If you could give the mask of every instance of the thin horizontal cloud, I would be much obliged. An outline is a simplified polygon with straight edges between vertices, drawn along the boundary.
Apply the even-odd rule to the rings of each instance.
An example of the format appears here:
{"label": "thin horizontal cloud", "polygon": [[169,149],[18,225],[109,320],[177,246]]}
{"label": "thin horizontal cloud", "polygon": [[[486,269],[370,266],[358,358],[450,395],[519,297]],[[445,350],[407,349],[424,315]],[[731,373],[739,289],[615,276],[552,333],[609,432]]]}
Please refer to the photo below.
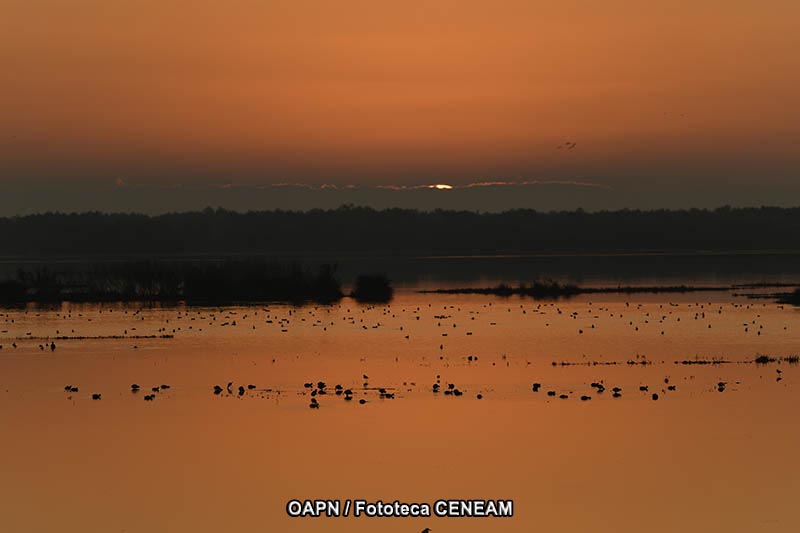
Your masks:
{"label": "thin horizontal cloud", "polygon": [[[400,184],[381,184],[377,185],[355,184],[339,184],[329,183],[317,184],[297,182],[282,182],[263,184],[234,183],[230,182],[208,185],[192,185],[187,187],[194,189],[201,189],[206,187],[220,190],[243,189],[263,190],[274,189],[302,189],[312,191],[360,191],[376,190],[399,191],[434,190],[443,191],[460,190],[480,188],[526,187],[537,186],[561,186],[613,190],[610,186],[597,183],[574,180],[527,180],[517,181],[495,180],[458,184],[437,183],[404,185]],[[143,188],[166,189],[186,188],[187,185],[178,183],[172,184],[159,183],[155,184],[132,183],[118,178],[114,184],[119,188]]]}
{"label": "thin horizontal cloud", "polygon": [[403,191],[424,190],[452,190],[478,188],[521,187],[543,185],[567,186],[613,190],[609,185],[573,180],[525,180],[523,181],[486,181],[463,184],[451,184],[441,183],[408,185],[392,184],[368,185],[358,185],[350,184],[346,185],[328,184],[319,185],[299,183],[283,183],[260,186],[259,188],[295,187],[313,190],[375,190]]}
{"label": "thin horizontal cloud", "polygon": [[561,185],[602,189],[611,190],[610,186],[596,183],[570,180],[529,180],[525,181],[497,181],[477,182],[455,187],[456,188],[492,187],[519,186],[548,185]]}

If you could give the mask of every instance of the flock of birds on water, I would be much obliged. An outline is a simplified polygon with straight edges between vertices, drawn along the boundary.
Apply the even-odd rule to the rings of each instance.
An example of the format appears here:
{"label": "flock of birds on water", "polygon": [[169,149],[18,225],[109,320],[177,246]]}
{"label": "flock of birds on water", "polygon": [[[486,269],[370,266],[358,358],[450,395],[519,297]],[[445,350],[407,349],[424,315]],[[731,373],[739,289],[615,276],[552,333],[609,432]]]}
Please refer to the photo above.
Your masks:
{"label": "flock of birds on water", "polygon": [[[397,396],[395,389],[390,387],[369,387],[368,377],[365,373],[363,386],[347,388],[337,382],[332,389],[323,381],[304,383],[301,395],[310,397],[308,408],[319,409],[321,405],[320,401],[323,396],[331,395],[340,397],[346,402],[352,402],[356,393],[365,396],[371,394],[381,400],[394,400]],[[214,385],[211,391],[216,396],[242,397],[253,392],[270,393],[274,392],[279,394],[283,391],[267,388],[259,388],[253,384],[235,386],[234,382],[228,382],[226,386]],[[671,382],[671,377],[664,377],[661,389],[651,391],[649,384],[638,385],[638,391],[647,395],[654,401],[659,400],[664,394],[677,391],[679,386]],[[448,383],[443,387],[441,381],[441,375],[437,375],[435,381],[429,389],[432,394],[459,397],[465,394],[455,383]],[[588,401],[592,399],[591,391],[597,396],[603,395],[608,390],[604,380],[590,382],[588,392],[578,396],[581,401]],[[167,383],[150,387],[150,393],[143,396],[144,401],[154,401],[158,395],[172,388]],[[548,388],[545,393],[546,397],[565,400],[573,397],[574,391],[562,392]],[[609,389],[611,398],[621,398],[623,394],[623,387],[614,386]],[[720,393],[725,392],[728,385],[728,381],[718,381],[712,389]],[[64,386],[64,391],[71,394],[80,392],[80,388],[71,384]],[[532,393],[541,393],[543,385],[539,382],[533,382],[530,388]],[[130,393],[135,394],[142,392],[142,387],[135,383],[130,385]],[[783,370],[775,368],[775,381],[781,383]],[[91,400],[102,400],[102,393],[95,392],[91,394]],[[362,396],[357,403],[363,405],[371,401]],[[479,401],[485,397],[481,391],[473,396]],[[415,382],[403,382],[404,386],[416,386]],[[736,381],[736,386],[741,383]],[[409,392],[415,389],[409,388]]]}
{"label": "flock of birds on water", "polygon": [[[12,351],[18,349],[21,343],[37,343],[40,352],[57,352],[56,340],[67,342],[78,339],[139,339],[170,338],[187,330],[203,331],[204,327],[235,327],[246,324],[249,318],[259,318],[258,322],[278,328],[281,333],[287,333],[294,322],[311,322],[311,326],[326,331],[337,323],[312,316],[327,306],[223,309],[196,308],[177,309],[173,318],[163,318],[164,322],[155,332],[140,333],[137,326],[127,325],[121,333],[113,332],[106,335],[83,336],[72,329],[67,333],[57,329],[54,336],[35,337],[31,330],[11,340]],[[666,335],[668,322],[681,322],[681,316],[672,316],[679,303],[650,304],[659,306],[657,311],[643,309],[646,304],[625,302],[623,310],[588,303],[588,312],[577,310],[566,312],[558,302],[518,305],[520,315],[540,315],[545,317],[544,327],[549,327],[555,317],[586,321],[574,330],[580,336],[596,328],[596,322],[602,314],[620,321],[632,333],[638,332],[640,327],[650,325],[657,327],[661,336]],[[360,386],[336,384],[331,388],[322,380],[305,382],[295,393],[308,399],[308,408],[319,409],[325,396],[333,396],[345,401],[363,405],[374,400],[391,400],[410,392],[427,390],[434,395],[463,397],[467,390],[447,381],[443,386],[441,375],[437,374],[433,384],[417,387],[417,382],[403,382],[403,389],[384,386],[370,387],[368,375],[363,373]],[[602,396],[608,389],[612,398],[622,398],[623,388],[618,384],[611,386],[601,379],[591,382],[583,393],[546,388],[539,381],[529,385],[532,394],[543,392],[545,397],[565,400],[574,397],[586,401]],[[725,304],[700,303],[686,304],[694,311],[687,317],[696,321],[708,321],[707,330],[713,327],[709,317],[722,314],[726,306],[746,310],[756,310],[759,305],[732,302]],[[382,307],[370,306],[345,310],[343,321],[362,330],[377,329],[385,326],[382,322],[369,323],[358,317],[359,312],[379,311],[382,316],[398,317],[398,313],[390,304]],[[268,388],[260,388],[253,384],[236,384],[229,382],[224,386],[217,384],[210,389],[215,396],[229,396],[241,398],[247,395],[289,392]],[[447,337],[459,326],[455,321],[448,323],[461,308],[457,305],[445,305],[432,316],[442,337]],[[637,390],[655,401],[678,390],[678,385],[665,375],[660,386],[641,383]],[[152,402],[172,388],[167,383],[144,387],[134,382],[130,387],[131,394],[142,396],[144,401]],[[625,364],[632,365],[648,365],[654,363],[638,355],[635,359],[620,363],[614,361],[552,362],[553,366],[583,365],[588,366]],[[140,323],[147,321],[146,309],[113,308],[107,309],[100,307],[97,315],[118,313]],[[761,336],[765,325],[759,313],[754,317],[740,324],[741,332]],[[102,318],[86,316],[80,308],[69,308],[52,314],[58,319],[66,321],[84,318],[90,322]],[[0,313],[6,323],[15,324],[22,316],[39,320],[44,316],[41,311]],[[717,358],[708,359],[696,358],[674,361],[685,365],[704,364],[719,365],[733,362]],[[798,356],[774,358],[761,355],[754,361],[738,361],[761,363],[798,363]],[[414,321],[420,321],[425,306],[403,306],[399,314],[410,313]],[[70,384],[63,387],[69,398],[81,391],[78,386]],[[728,385],[728,381],[717,381],[711,389],[723,393]],[[411,339],[405,324],[396,328],[406,340]],[[475,321],[481,310],[468,310],[469,322]],[[480,390],[469,395],[480,401],[488,391]],[[103,398],[103,392],[91,392],[89,397],[97,402]],[[478,355],[463,356],[469,365],[478,362]],[[439,359],[445,361],[443,342],[438,345]],[[776,368],[775,381],[782,381],[782,368]],[[464,333],[472,337],[474,328],[466,327]],[[482,308],[493,308],[494,302],[483,303]],[[628,310],[635,311],[639,316],[631,317]],[[509,306],[506,312],[511,313],[515,306]],[[487,327],[497,326],[494,319]],[[0,355],[4,346],[0,342]],[[250,329],[256,330],[255,322]]]}

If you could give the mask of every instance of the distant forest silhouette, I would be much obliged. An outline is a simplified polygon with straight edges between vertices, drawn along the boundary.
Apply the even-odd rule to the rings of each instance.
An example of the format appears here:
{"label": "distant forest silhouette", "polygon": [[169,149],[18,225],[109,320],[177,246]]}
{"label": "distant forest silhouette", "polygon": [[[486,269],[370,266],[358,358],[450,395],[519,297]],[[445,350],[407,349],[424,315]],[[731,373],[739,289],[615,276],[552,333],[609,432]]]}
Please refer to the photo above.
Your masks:
{"label": "distant forest silhouette", "polygon": [[351,254],[443,254],[602,253],[718,251],[800,251],[800,208],[720,208],[712,210],[629,210],[598,212],[539,212],[531,210],[515,210],[499,213],[436,210],[431,212],[402,209],[377,210],[365,207],[345,206],[332,210],[238,212],[208,208],[202,211],[159,215],[86,213],[78,214],[49,213],[0,219],[0,255],[25,257],[154,254],[215,254],[322,255],[328,257]]}

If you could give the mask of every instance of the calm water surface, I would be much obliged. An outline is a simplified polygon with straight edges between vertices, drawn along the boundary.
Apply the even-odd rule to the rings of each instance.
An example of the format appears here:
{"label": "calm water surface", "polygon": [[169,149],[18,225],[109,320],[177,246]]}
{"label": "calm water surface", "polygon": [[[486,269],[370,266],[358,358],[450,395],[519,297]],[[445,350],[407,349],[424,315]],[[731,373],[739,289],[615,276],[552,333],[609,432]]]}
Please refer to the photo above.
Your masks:
{"label": "calm water surface", "polygon": [[[364,306],[346,300],[335,306],[267,306],[210,308],[67,305],[53,309],[6,309],[0,316],[0,531],[26,532],[399,531],[534,531],[799,531],[795,500],[800,488],[800,425],[795,422],[800,397],[800,367],[785,361],[756,366],[752,361],[760,354],[782,359],[800,353],[800,314],[797,309],[720,293],[592,297],[557,302],[401,292],[390,305]],[[290,498],[352,498],[431,502],[441,498],[515,499],[514,518],[290,519],[284,509]],[[355,390],[354,402],[331,393],[317,397],[321,408],[309,410],[310,392],[303,383],[321,381]],[[431,392],[438,375],[444,390],[450,382],[464,394],[460,397]],[[723,365],[683,365],[682,360],[725,360]],[[142,398],[161,383],[171,385],[148,403]],[[231,383],[231,391],[215,395],[212,386]],[[379,386],[395,393],[395,399],[380,399]],[[589,384],[602,381],[607,390],[600,394]],[[610,395],[614,386],[623,388],[620,399]],[[78,386],[79,393],[64,392],[65,385]],[[140,393],[130,392],[132,382],[143,386]],[[237,388],[255,385],[240,396]]]}

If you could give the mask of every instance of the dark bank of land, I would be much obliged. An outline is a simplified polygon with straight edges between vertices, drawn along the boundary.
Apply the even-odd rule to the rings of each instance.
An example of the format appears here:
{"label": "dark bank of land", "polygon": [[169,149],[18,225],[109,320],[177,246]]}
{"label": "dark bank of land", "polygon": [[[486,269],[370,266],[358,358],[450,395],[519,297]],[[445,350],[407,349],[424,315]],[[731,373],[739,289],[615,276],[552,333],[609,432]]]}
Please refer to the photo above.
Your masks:
{"label": "dark bank of land", "polygon": [[501,284],[494,287],[478,288],[463,288],[441,289],[422,292],[445,294],[478,294],[504,296],[528,296],[536,298],[556,298],[567,297],[584,294],[608,294],[617,293],[621,294],[660,293],[716,292],[734,290],[732,286],[690,286],[686,285],[672,286],[628,286],[606,287],[580,287],[575,285],[563,284],[553,281],[547,281],[528,284],[521,284],[515,287],[505,284]]}
{"label": "dark bank of land", "polygon": [[800,252],[800,208],[722,208],[711,210],[630,210],[595,212],[539,212],[531,210],[513,210],[501,213],[482,213],[463,211],[390,209],[380,210],[364,207],[344,206],[334,210],[236,212],[218,209],[160,215],[84,213],[80,214],[50,213],[26,216],[0,218],[0,254],[7,257],[165,256],[193,254],[220,257],[247,255],[339,257],[347,255],[477,255],[563,253],[573,254],[667,252]]}
{"label": "dark bank of land", "polygon": [[[336,274],[336,265],[323,264],[315,268],[271,262],[260,258],[197,262],[166,262],[154,261],[89,263],[74,269],[65,268],[54,270],[47,266],[19,270],[15,278],[0,280],[0,304],[80,302],[177,302],[206,305],[271,302],[303,302],[334,303],[347,296],[364,303],[385,303],[392,300],[395,291],[388,277],[382,274],[358,275],[354,281],[350,293],[346,295]],[[548,280],[513,286],[506,284],[480,288],[450,288],[419,291],[434,294],[466,294],[531,297],[537,299],[558,299],[587,294],[622,294],[716,292],[755,289],[797,287],[800,283],[770,283],[706,286],[668,285],[585,287]],[[741,294],[748,297],[773,299],[783,303],[800,305],[800,288],[793,292]]]}
{"label": "dark bank of land", "polygon": [[[673,294],[705,292],[727,292],[740,291],[744,289],[761,289],[783,287],[797,287],[800,283],[765,283],[741,285],[698,286],[684,285],[617,286],[597,287],[581,287],[576,285],[564,284],[554,281],[541,281],[530,284],[522,283],[515,287],[507,284],[502,284],[492,287],[475,287],[426,290],[419,292],[438,294],[470,294],[491,295],[507,297],[512,296],[525,296],[540,299],[550,299],[567,298],[578,295],[593,294]],[[800,288],[790,293],[755,294],[737,293],[741,296],[752,298],[762,298],[776,300],[780,303],[800,305]]]}

